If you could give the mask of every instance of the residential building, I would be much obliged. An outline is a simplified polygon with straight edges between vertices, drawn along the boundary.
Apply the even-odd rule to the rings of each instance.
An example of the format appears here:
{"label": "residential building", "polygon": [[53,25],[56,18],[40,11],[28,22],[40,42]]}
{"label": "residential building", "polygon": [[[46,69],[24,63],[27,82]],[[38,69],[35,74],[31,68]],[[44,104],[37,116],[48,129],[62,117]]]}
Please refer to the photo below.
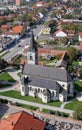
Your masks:
{"label": "residential building", "polygon": [[44,27],[44,28],[42,32],[42,34],[50,34],[51,28],[48,26]]}
{"label": "residential building", "polygon": [[64,38],[62,37],[67,37],[67,33],[66,32],[62,30],[59,30],[55,32],[54,35],[55,37]]}
{"label": "residential building", "polygon": [[31,115],[23,111],[22,111],[20,112],[19,112],[9,115],[4,119],[0,120],[0,130],[44,130],[45,128],[46,123],[37,118],[33,115]]}
{"label": "residential building", "polygon": [[34,97],[38,97],[42,99],[42,101],[46,103],[47,102],[59,100],[62,101],[66,101],[69,96],[73,96],[73,83],[72,79],[70,75],[65,68],[60,67],[56,68],[54,67],[50,67],[42,66],[38,65],[38,50],[35,40],[34,42],[34,37],[32,32],[31,43],[30,41],[30,46],[27,53],[27,60],[28,64],[25,64],[25,65],[22,72],[23,72],[23,74],[21,80],[21,95],[25,96],[26,95],[30,95]]}
{"label": "residential building", "polygon": [[20,5],[25,3],[27,1],[25,0],[16,0],[15,3],[16,1],[16,5],[20,6]]}
{"label": "residential building", "polygon": [[41,7],[46,5],[46,3],[41,1],[38,1],[36,4],[36,6]]}
{"label": "residential building", "polygon": [[2,35],[4,38],[4,36],[13,38],[20,39],[21,35],[22,37],[25,32],[25,27],[23,25],[19,25],[17,26],[8,28],[8,30],[4,31]]}

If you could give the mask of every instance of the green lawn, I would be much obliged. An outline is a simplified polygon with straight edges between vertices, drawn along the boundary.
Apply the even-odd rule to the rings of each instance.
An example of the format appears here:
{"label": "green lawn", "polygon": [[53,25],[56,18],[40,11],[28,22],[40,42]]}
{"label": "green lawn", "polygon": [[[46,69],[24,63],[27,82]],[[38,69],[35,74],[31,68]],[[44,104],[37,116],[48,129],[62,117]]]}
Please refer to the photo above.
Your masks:
{"label": "green lawn", "polygon": [[80,92],[82,91],[82,81],[75,81],[74,84],[76,89]]}
{"label": "green lawn", "polygon": [[65,109],[74,110],[74,109],[76,106],[77,105],[81,106],[82,108],[82,102],[80,101],[76,101],[78,100],[74,101],[73,101],[65,105],[64,109],[65,107]]}
{"label": "green lawn", "polygon": [[16,106],[22,107],[28,109],[37,110],[38,108],[39,107],[27,105],[25,104],[17,103]]}
{"label": "green lawn", "polygon": [[15,82],[15,80],[6,72],[4,72],[0,74],[0,80],[3,80],[1,81],[6,80],[10,82]]}
{"label": "green lawn", "polygon": [[55,114],[55,111],[47,109],[43,109],[42,112],[46,113]]}
{"label": "green lawn", "polygon": [[21,96],[21,93],[17,91],[13,90],[9,90],[11,91],[1,92],[0,91],[0,95],[2,95],[10,97],[19,99],[24,100],[25,100],[38,103],[49,105],[54,106],[60,107],[61,106],[61,102],[57,101],[57,102],[43,103],[41,99],[39,98],[34,98],[31,96]]}

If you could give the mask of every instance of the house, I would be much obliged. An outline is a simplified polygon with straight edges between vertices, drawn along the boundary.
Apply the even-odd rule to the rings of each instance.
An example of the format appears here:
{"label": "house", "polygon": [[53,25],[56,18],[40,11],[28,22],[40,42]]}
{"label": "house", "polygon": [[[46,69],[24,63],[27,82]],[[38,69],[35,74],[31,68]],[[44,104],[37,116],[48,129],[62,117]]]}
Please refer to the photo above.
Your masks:
{"label": "house", "polygon": [[41,56],[44,58],[48,56],[50,56],[54,57],[58,55],[60,55],[61,59],[65,59],[64,58],[66,54],[66,51],[60,50],[49,49],[43,48],[38,48],[38,57]]}
{"label": "house", "polygon": [[16,5],[19,6],[24,3],[26,3],[26,0],[15,0]]}
{"label": "house", "polygon": [[37,24],[40,20],[39,16],[37,15],[33,16],[32,15],[32,19],[36,21]]}
{"label": "house", "polygon": [[3,33],[3,38],[4,36],[13,38],[20,39],[21,35],[22,37],[25,32],[25,27],[22,25],[17,25],[19,26],[11,27],[10,29]]}
{"label": "house", "polygon": [[49,26],[45,26],[42,32],[42,34],[50,34],[51,28]]}
{"label": "house", "polygon": [[41,1],[38,1],[36,4],[37,7],[42,7],[46,6],[46,3]]}
{"label": "house", "polygon": [[67,30],[66,33],[67,31],[67,35],[69,38],[74,36],[75,34],[75,30]]}
{"label": "house", "polygon": [[62,38],[67,37],[67,33],[66,32],[62,30],[59,30],[55,32],[54,35],[56,37]]}
{"label": "house", "polygon": [[69,96],[73,96],[73,81],[70,75],[65,68],[61,68],[49,67],[38,65],[38,50],[36,42],[34,40],[34,36],[32,32],[32,34],[30,43],[30,47],[28,48],[27,57],[28,64],[26,63],[22,71],[21,86],[21,95],[25,96],[26,95],[30,95],[34,97],[38,97],[42,99],[42,101],[46,103],[52,101],[60,100],[61,101],[66,101]]}
{"label": "house", "polygon": [[46,123],[41,120],[37,118],[33,115],[31,115],[23,111],[15,113],[14,113],[10,115],[7,116],[7,118],[0,120],[0,130],[44,130],[45,128]]}
{"label": "house", "polygon": [[81,41],[82,43],[82,32],[79,33],[79,39],[78,37],[80,43]]}
{"label": "house", "polygon": [[8,31],[11,27],[11,25],[2,25],[1,27],[1,31],[6,32],[4,31]]}

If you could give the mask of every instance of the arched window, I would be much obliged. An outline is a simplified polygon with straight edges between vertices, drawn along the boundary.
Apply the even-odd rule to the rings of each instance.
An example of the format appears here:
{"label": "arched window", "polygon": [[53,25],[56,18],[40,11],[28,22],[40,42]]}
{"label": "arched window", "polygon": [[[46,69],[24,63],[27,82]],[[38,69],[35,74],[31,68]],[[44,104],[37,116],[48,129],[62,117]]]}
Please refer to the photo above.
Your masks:
{"label": "arched window", "polygon": [[31,91],[31,87],[29,87],[30,92]]}
{"label": "arched window", "polygon": [[38,92],[40,92],[40,88],[38,88]]}
{"label": "arched window", "polygon": [[52,91],[52,96],[54,96],[54,91]]}

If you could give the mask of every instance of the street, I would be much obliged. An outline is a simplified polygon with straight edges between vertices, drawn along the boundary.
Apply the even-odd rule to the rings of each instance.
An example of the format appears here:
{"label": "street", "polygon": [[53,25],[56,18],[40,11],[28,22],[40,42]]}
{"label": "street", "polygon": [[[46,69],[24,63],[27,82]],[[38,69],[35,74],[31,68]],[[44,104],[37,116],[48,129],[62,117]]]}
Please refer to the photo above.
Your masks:
{"label": "street", "polygon": [[[29,45],[30,39],[30,37],[28,37],[22,40],[22,38],[20,41],[16,46],[9,50],[10,52],[2,58],[4,58],[4,60],[8,61],[12,60],[10,59],[15,56],[19,53],[21,53],[25,45]],[[34,36],[37,37],[39,34],[40,36],[40,33],[44,26],[42,23],[41,25],[37,25],[37,28],[33,29]],[[20,47],[17,46],[20,45]]]}

